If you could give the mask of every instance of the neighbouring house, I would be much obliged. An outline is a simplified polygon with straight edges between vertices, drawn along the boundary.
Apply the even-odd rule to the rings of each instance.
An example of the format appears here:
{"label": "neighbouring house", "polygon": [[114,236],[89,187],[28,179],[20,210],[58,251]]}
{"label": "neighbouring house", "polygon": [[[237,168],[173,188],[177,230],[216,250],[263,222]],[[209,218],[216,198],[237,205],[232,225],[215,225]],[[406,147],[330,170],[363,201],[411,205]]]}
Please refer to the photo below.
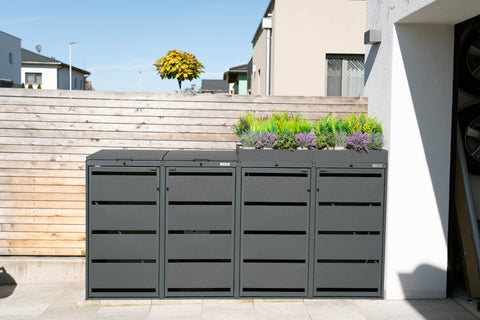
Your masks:
{"label": "neighbouring house", "polygon": [[[69,65],[53,58],[50,58],[30,51],[22,48],[21,75],[21,81],[27,88],[31,83],[34,88],[37,88],[40,84],[42,89],[53,89],[68,90],[70,86],[69,71]],[[91,74],[88,71],[72,66],[72,90],[86,90],[86,78]]]}
{"label": "neighbouring house", "polygon": [[21,65],[21,39],[18,38],[4,32],[0,31],[0,87],[20,87],[21,83],[21,75],[20,71]]}
{"label": "neighbouring house", "polygon": [[271,0],[252,40],[253,52],[251,75],[249,79],[249,88],[254,95],[339,96],[363,96],[364,54],[363,34],[365,27],[366,5],[365,0],[352,1],[348,0],[300,0],[296,1],[286,0]]}
{"label": "neighbouring house", "polygon": [[229,85],[229,91],[234,94],[244,95],[248,94],[247,82],[248,64],[242,64],[244,65],[235,66],[230,68],[229,71],[225,72],[223,78]]}
{"label": "neighbouring house", "polygon": [[200,92],[202,93],[215,94],[228,94],[229,92],[229,87],[228,83],[224,80],[211,80],[205,79],[207,80],[202,80]]}
{"label": "neighbouring house", "polygon": [[[441,298],[446,296],[456,272],[450,272],[460,260],[467,271],[466,261],[473,264],[471,277],[478,280],[476,256],[470,251],[458,249],[465,239],[474,240],[477,221],[467,227],[459,219],[464,203],[463,191],[456,197],[463,186],[456,170],[456,162],[468,137],[474,148],[471,155],[477,160],[479,131],[477,126],[480,107],[480,1],[476,0],[389,0],[367,0],[367,9],[365,41],[368,45],[366,51],[365,94],[369,102],[369,113],[377,115],[384,124],[386,141],[389,152],[386,245],[385,295],[387,299]],[[480,175],[471,172],[463,176],[470,177],[470,187],[475,206],[479,207],[480,195],[478,186]],[[472,126],[468,131],[457,119],[461,119],[463,110],[475,110],[478,114],[467,119]],[[463,135],[456,128],[467,130]]]}

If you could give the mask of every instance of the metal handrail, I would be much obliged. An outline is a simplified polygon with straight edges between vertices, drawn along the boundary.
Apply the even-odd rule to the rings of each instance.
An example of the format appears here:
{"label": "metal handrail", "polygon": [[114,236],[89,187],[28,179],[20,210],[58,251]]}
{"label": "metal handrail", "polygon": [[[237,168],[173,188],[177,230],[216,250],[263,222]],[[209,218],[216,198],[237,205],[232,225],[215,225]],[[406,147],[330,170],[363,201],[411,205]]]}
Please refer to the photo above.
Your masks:
{"label": "metal handrail", "polygon": [[472,195],[469,175],[462,138],[461,136],[460,125],[461,124],[457,123],[457,153],[459,162],[460,172],[463,184],[465,201],[470,224],[471,233],[477,262],[478,273],[480,278],[480,232],[479,234],[477,219]]}

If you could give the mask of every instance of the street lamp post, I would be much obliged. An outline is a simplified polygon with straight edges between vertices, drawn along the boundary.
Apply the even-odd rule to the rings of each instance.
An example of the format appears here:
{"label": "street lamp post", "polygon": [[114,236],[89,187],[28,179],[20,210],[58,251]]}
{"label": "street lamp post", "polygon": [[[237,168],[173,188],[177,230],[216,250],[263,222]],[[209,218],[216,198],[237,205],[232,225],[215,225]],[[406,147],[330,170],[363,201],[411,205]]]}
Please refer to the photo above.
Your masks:
{"label": "street lamp post", "polygon": [[139,92],[143,91],[142,90],[142,71],[139,71]]}
{"label": "street lamp post", "polygon": [[70,92],[72,89],[72,71],[71,54],[71,48],[73,44],[77,44],[79,42],[70,42],[69,45],[69,88]]}

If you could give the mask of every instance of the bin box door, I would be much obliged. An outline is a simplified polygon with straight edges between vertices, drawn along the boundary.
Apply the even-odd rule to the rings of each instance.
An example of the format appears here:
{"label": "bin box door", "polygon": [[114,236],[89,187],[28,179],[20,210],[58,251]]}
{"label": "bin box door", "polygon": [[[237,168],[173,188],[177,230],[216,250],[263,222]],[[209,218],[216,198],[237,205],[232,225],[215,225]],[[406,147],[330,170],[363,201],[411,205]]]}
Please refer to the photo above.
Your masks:
{"label": "bin box door", "polygon": [[107,298],[134,297],[159,297],[159,184],[160,180],[158,168],[116,167],[90,167],[88,173],[88,271],[88,296],[92,298],[102,297]]}
{"label": "bin box door", "polygon": [[233,297],[234,273],[234,221],[236,168],[167,167],[166,194],[166,251],[165,268],[166,272],[165,283],[165,293],[167,297],[195,296],[228,297]]}

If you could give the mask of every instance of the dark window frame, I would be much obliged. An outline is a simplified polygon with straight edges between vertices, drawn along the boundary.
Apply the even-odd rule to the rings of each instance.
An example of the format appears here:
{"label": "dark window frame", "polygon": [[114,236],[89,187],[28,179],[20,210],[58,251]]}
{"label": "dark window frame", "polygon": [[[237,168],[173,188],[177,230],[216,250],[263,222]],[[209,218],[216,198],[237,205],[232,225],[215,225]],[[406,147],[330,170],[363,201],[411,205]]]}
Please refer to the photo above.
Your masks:
{"label": "dark window frame", "polygon": [[[43,77],[41,72],[25,72],[25,84],[40,85],[42,84]],[[34,82],[30,82],[28,81],[28,77],[29,75],[33,75],[34,79]]]}
{"label": "dark window frame", "polygon": [[[349,61],[361,61],[364,67],[365,55],[363,54],[325,54],[325,96],[335,96],[350,97],[345,93],[349,90],[346,87],[347,80],[346,71],[345,73]],[[342,65],[340,73],[341,80],[341,84],[339,86],[340,94],[328,94],[329,90],[329,79],[328,75],[329,71],[329,60],[335,60],[341,60],[341,65]],[[359,96],[363,96],[363,85],[362,89]]]}

